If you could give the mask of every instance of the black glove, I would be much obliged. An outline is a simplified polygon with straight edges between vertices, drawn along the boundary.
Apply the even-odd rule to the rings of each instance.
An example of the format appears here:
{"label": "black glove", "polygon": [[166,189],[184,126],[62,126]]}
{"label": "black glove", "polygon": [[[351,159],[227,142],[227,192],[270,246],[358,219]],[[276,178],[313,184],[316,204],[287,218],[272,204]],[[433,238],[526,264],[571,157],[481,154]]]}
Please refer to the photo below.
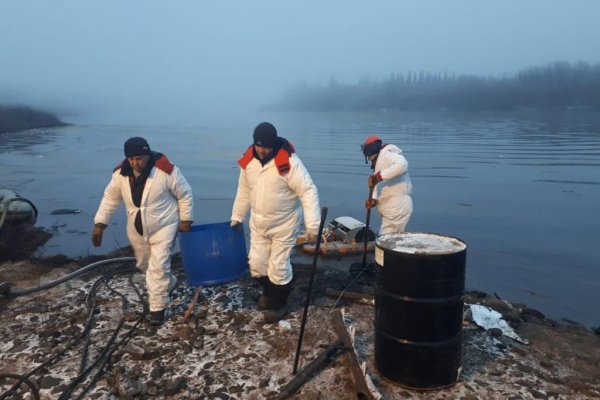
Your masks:
{"label": "black glove", "polygon": [[243,229],[243,225],[240,221],[232,220],[231,219],[230,226],[238,232],[242,232]]}

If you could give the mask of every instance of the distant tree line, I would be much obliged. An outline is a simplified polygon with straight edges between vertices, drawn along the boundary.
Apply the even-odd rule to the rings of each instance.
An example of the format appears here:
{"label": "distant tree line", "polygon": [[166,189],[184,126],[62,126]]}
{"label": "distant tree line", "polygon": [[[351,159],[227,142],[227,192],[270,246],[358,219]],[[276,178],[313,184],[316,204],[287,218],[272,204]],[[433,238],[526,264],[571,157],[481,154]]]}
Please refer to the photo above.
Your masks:
{"label": "distant tree line", "polygon": [[546,108],[551,107],[589,107],[600,110],[600,64],[555,62],[544,66],[527,68],[510,77],[484,77],[465,75],[460,76],[444,73],[409,72],[408,74],[391,74],[389,78],[382,81],[360,80],[355,84],[343,84],[332,78],[328,85],[313,87],[303,83],[287,90],[280,101],[269,108],[302,111],[366,110],[394,109],[407,110],[432,109],[484,110],[506,110],[524,107]]}
{"label": "distant tree line", "polygon": [[0,133],[12,132],[36,128],[44,128],[62,126],[67,125],[55,116],[49,113],[22,106],[6,106],[0,105]]}

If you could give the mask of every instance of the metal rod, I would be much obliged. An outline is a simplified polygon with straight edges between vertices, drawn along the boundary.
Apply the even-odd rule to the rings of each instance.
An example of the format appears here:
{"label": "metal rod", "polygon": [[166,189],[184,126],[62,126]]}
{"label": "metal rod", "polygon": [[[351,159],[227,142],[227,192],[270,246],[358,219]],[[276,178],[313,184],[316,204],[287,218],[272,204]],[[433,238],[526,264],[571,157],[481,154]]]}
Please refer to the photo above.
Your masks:
{"label": "metal rod", "polygon": [[294,361],[293,372],[294,376],[297,372],[299,358],[308,311],[316,267],[317,261],[319,254],[319,249],[321,241],[321,238],[328,209],[324,206],[321,211],[321,219],[316,240],[315,248],[315,252],[313,258],[312,270],[310,278],[309,283],[305,305],[301,324],[299,337]]}
{"label": "metal rod", "polygon": [[279,400],[287,399],[289,397],[295,392],[317,372],[333,359],[334,356],[341,350],[343,350],[343,344],[341,339],[339,339],[332,344],[322,353],[315,359],[305,366],[303,370],[298,374],[289,382],[282,387],[277,398]]}
{"label": "metal rod", "polygon": [[[366,219],[366,223],[364,229],[364,244],[362,262],[362,269],[364,270],[366,266],[366,260],[368,243],[369,235],[368,236],[369,230],[371,211],[371,210],[370,206],[367,210]],[[373,195],[374,187],[369,188],[369,196],[368,201],[370,201],[371,200]]]}

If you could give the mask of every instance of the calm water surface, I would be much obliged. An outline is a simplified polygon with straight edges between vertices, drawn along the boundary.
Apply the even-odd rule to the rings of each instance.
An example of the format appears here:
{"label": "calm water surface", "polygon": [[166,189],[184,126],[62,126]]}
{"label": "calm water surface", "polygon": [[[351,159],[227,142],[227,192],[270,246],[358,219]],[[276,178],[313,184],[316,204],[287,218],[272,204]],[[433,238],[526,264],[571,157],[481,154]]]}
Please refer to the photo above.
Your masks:
{"label": "calm water surface", "polygon": [[[145,136],[153,149],[163,152],[181,168],[194,190],[196,223],[228,221],[236,188],[238,172],[236,160],[250,143],[252,129],[259,121],[269,120],[277,126],[280,134],[293,142],[319,189],[322,205],[328,207],[330,218],[347,215],[365,221],[364,200],[368,194],[366,179],[370,171],[358,148],[365,135],[374,133],[402,148],[409,162],[414,188],[415,211],[408,230],[440,233],[460,238],[468,244],[467,288],[497,293],[502,298],[526,303],[553,318],[567,317],[590,326],[600,325],[600,205],[600,114],[578,112],[530,112],[475,115],[439,112],[434,113],[296,114],[257,115],[242,121],[223,121],[195,127],[77,126],[0,135],[1,187],[7,187],[32,200],[41,211],[37,224],[53,231],[56,236],[40,251],[44,255],[62,253],[71,256],[105,253],[126,244],[123,210],[117,212],[100,249],[92,248],[89,236],[93,217],[113,167],[122,159],[122,142],[132,135]],[[80,209],[78,215],[51,215],[56,209]],[[378,216],[374,218],[375,229],[379,224]]]}

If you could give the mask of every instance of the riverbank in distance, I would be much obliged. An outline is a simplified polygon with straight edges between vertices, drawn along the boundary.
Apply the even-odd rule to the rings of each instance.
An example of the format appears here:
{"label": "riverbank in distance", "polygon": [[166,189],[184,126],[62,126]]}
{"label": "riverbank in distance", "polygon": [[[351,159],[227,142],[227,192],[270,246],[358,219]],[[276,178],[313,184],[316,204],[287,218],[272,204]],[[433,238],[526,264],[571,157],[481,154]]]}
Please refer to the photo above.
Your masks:
{"label": "riverbank in distance", "polygon": [[38,128],[46,128],[66,126],[69,125],[62,121],[56,116],[48,112],[35,109],[30,107],[17,105],[0,105],[0,134]]}

